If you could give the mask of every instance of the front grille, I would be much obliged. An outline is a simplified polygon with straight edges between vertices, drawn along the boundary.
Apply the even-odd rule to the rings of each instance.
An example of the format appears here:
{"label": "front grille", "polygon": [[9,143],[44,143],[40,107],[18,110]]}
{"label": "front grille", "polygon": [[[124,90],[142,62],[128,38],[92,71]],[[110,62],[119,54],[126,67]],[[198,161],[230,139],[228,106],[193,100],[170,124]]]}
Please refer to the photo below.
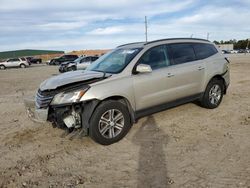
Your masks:
{"label": "front grille", "polygon": [[56,93],[54,92],[47,92],[49,91],[44,92],[39,89],[36,96],[36,107],[39,108],[47,108],[51,102]]}

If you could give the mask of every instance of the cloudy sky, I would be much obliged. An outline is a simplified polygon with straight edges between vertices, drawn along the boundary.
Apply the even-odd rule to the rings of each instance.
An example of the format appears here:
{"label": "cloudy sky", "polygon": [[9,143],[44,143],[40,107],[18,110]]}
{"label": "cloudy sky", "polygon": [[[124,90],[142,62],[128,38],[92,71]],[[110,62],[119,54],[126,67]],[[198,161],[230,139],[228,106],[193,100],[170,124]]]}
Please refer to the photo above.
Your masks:
{"label": "cloudy sky", "polygon": [[88,0],[0,0],[0,51],[4,51],[18,49],[44,49],[63,50],[68,51],[82,49],[109,49],[121,44],[126,43],[145,40],[144,29],[144,16],[148,16],[148,36],[149,40],[173,37],[187,37],[206,38],[209,31],[211,41],[216,40],[243,39],[250,38],[250,0],[184,0],[180,1],[174,0]]}

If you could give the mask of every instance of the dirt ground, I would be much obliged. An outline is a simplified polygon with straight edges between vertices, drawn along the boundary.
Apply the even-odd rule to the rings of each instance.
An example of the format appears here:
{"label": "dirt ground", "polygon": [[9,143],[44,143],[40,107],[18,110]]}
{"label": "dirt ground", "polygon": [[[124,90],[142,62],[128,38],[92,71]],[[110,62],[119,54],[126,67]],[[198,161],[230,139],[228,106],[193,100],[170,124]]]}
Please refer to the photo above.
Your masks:
{"label": "dirt ground", "polygon": [[23,96],[33,95],[41,82],[52,75],[58,74],[57,67],[47,66],[36,66],[25,69],[11,69],[0,71],[0,187],[103,187],[200,187],[226,187],[250,187],[250,55],[233,55],[231,59],[231,85],[219,108],[212,110],[204,109],[193,103],[184,105],[143,118],[136,124],[132,128],[126,137],[118,143],[108,146],[100,146],[87,137],[71,140],[67,137],[62,138],[63,130],[55,129],[50,125],[37,125],[30,121],[26,115],[23,103]]}

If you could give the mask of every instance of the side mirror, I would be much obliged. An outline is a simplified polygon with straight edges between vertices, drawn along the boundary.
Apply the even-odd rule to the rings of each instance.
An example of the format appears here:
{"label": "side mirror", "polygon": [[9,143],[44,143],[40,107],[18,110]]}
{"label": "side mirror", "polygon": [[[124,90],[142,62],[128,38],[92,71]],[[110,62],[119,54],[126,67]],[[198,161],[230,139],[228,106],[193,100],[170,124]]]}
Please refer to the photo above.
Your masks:
{"label": "side mirror", "polygon": [[150,65],[144,64],[139,64],[138,66],[137,64],[136,71],[136,72],[141,73],[148,73],[152,72],[152,69]]}

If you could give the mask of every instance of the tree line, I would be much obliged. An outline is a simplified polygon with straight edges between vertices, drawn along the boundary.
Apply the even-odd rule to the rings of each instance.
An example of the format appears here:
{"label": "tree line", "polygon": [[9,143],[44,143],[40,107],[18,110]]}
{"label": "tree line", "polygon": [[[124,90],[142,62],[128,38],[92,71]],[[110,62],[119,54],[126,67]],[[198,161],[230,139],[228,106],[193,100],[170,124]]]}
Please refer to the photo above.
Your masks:
{"label": "tree line", "polygon": [[234,44],[234,49],[244,49],[248,48],[249,50],[250,46],[250,40],[247,39],[243,40],[239,40],[237,41],[236,39],[232,39],[227,41],[220,40],[222,41],[216,41],[215,39],[214,43],[218,45],[221,44]]}

